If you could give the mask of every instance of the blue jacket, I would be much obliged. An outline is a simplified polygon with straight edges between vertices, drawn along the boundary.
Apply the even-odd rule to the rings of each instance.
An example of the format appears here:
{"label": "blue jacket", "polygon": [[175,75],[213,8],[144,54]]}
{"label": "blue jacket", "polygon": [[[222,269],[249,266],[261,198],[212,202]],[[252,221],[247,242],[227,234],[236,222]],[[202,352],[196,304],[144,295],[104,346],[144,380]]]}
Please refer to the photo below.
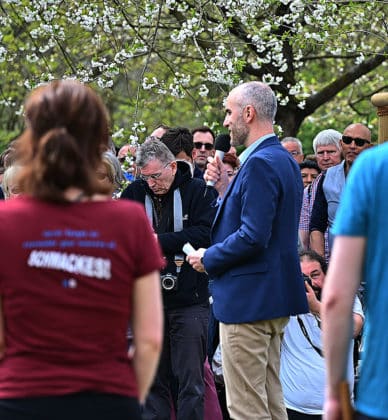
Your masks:
{"label": "blue jacket", "polygon": [[297,247],[298,237],[298,225],[303,193],[303,185],[299,167],[287,150],[282,147],[277,137],[273,136],[263,141],[249,156],[228,188],[222,201],[219,206],[212,228],[212,245],[204,254],[204,264],[211,280],[210,286],[214,301],[213,308],[216,318],[225,323],[243,323],[271,319],[308,312],[305,288],[301,273]]}

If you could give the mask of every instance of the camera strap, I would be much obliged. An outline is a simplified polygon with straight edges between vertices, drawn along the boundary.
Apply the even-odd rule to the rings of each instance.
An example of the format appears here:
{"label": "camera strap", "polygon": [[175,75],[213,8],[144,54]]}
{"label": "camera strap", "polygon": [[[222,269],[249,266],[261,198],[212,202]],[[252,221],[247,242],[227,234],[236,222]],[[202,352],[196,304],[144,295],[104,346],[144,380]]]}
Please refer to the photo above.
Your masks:
{"label": "camera strap", "polygon": [[324,357],[323,354],[322,350],[313,344],[305,326],[302,320],[299,316],[297,316],[297,320],[301,329],[303,334],[309,343],[316,352],[322,357]]}
{"label": "camera strap", "polygon": [[[182,201],[181,194],[179,188],[176,188],[173,193],[173,205],[174,227],[174,232],[178,232],[183,230],[183,218]],[[154,209],[153,202],[150,196],[146,193],[145,200],[145,208],[147,216],[152,226],[153,226]],[[177,268],[176,271],[178,275],[184,262],[184,254],[176,254],[174,257],[174,261]]]}

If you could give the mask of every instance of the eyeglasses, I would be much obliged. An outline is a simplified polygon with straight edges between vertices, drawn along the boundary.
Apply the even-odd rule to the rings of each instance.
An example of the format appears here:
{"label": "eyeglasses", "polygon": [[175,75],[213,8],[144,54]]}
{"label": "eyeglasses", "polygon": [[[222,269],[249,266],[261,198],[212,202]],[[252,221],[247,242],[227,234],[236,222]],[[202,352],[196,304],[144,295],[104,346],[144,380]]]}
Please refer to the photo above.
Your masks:
{"label": "eyeglasses", "polygon": [[194,146],[196,149],[200,149],[204,146],[207,151],[209,151],[213,149],[214,147],[214,145],[210,143],[194,142]]}
{"label": "eyeglasses", "polygon": [[342,140],[345,144],[349,145],[354,141],[356,146],[361,147],[363,147],[366,143],[370,145],[370,141],[367,140],[362,138],[355,138],[348,136],[342,136]]}
{"label": "eyeglasses", "polygon": [[162,175],[163,171],[166,167],[170,165],[170,163],[167,163],[162,169],[162,171],[153,174],[147,175],[140,174],[139,177],[142,180],[146,182],[150,179],[155,180],[157,180]]}

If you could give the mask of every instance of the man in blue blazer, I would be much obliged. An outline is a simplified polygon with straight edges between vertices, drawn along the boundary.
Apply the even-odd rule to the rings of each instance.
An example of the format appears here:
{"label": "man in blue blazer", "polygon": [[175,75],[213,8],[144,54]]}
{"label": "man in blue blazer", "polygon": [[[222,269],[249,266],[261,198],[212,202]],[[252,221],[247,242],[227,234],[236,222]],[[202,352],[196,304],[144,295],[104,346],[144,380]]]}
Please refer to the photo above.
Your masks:
{"label": "man in blue blazer", "polygon": [[268,85],[260,82],[249,82],[240,85],[232,90],[227,98],[224,125],[229,129],[233,146],[245,145],[246,149],[240,156],[241,168],[229,186],[224,166],[218,156],[208,165],[204,180],[212,180],[221,197],[217,214],[212,227],[212,246],[207,249],[200,249],[186,257],[197,271],[207,271],[211,280],[211,292],[214,300],[213,309],[216,317],[220,322],[220,333],[228,409],[232,419],[287,419],[279,377],[280,343],[282,332],[290,316],[308,312],[305,289],[300,268],[297,247],[298,225],[303,193],[303,185],[299,168],[292,156],[281,145],[273,130],[273,122],[277,107],[275,95]]}

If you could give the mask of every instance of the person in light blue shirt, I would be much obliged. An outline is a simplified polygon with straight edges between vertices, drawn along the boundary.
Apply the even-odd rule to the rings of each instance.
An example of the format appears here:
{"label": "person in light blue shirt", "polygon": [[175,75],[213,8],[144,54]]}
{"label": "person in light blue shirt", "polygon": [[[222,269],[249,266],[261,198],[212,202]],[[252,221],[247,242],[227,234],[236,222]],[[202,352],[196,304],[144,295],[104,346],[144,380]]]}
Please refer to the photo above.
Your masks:
{"label": "person in light blue shirt", "polygon": [[366,316],[364,334],[364,345],[360,377],[356,399],[357,418],[388,419],[388,337],[387,330],[388,308],[388,196],[387,192],[388,178],[388,143],[364,152],[357,160],[349,175],[332,230],[335,237],[330,266],[323,294],[323,321],[324,349],[327,362],[327,377],[325,415],[328,420],[341,418],[342,412],[340,401],[339,383],[343,380],[346,361],[346,352],[351,333],[351,312],[353,299],[361,281],[365,282],[366,287],[364,300]]}

